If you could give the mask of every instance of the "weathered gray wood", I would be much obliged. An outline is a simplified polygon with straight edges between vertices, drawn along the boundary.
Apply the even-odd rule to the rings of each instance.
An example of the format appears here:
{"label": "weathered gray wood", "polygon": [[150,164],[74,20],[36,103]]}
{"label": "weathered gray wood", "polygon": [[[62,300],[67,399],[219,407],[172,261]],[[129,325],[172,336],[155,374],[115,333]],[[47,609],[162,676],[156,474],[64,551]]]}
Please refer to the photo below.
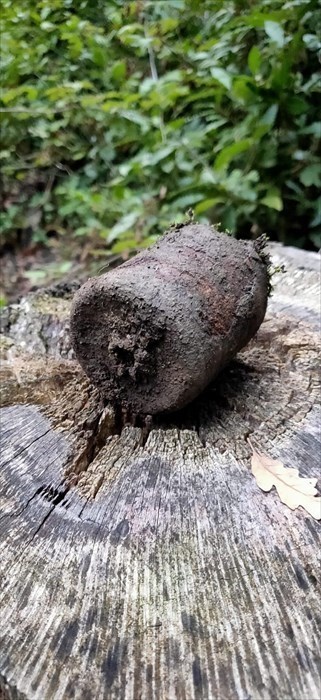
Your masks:
{"label": "weathered gray wood", "polygon": [[[318,412],[319,275],[316,255],[300,253],[300,264],[279,247],[272,249],[276,262],[286,262],[287,275],[279,275],[265,321],[256,338],[210,389],[185,411],[159,425],[124,427],[109,409],[103,409],[98,396],[73,360],[68,339],[68,296],[53,300],[50,295],[32,297],[6,314],[1,367],[4,406],[1,417],[2,444],[0,482],[0,683],[4,697],[37,700],[169,699],[252,700],[319,700],[321,693],[320,525],[300,509],[293,512],[281,504],[274,490],[267,495],[258,489],[250,472],[248,436],[258,448],[300,469],[301,474],[320,477],[320,423]],[[33,326],[27,324],[32,313]]]}

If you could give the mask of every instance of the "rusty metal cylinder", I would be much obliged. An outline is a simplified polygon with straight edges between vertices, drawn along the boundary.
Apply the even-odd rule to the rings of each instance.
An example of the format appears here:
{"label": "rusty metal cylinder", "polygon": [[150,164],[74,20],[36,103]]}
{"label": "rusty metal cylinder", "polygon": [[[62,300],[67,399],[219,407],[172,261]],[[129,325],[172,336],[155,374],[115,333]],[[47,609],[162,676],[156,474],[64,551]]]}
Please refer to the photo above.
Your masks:
{"label": "rusty metal cylinder", "polygon": [[71,315],[71,336],[76,355],[86,374],[99,389],[106,400],[134,413],[153,414],[178,410],[190,402],[212,381],[222,368],[255,334],[264,318],[267,302],[269,279],[266,258],[257,242],[237,240],[206,225],[189,223],[170,230],[151,247],[108,273],[88,280],[75,295]]}

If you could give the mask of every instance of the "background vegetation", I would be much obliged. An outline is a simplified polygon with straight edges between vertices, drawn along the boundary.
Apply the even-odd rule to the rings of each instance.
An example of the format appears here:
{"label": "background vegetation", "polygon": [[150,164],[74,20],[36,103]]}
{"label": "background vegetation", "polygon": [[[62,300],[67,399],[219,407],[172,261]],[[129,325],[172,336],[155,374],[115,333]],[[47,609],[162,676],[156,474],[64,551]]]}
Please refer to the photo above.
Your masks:
{"label": "background vegetation", "polygon": [[321,15],[318,0],[227,0],[138,0],[126,3],[121,0],[3,0],[1,44],[2,79],[1,222],[3,243],[14,246],[30,239],[49,246],[52,236],[69,245],[72,239],[76,251],[88,245],[92,256],[120,255],[149,243],[172,222],[182,220],[187,209],[192,206],[198,219],[217,222],[237,235],[256,236],[261,230],[284,243],[312,248],[320,246],[321,217],[320,118],[320,57]]}

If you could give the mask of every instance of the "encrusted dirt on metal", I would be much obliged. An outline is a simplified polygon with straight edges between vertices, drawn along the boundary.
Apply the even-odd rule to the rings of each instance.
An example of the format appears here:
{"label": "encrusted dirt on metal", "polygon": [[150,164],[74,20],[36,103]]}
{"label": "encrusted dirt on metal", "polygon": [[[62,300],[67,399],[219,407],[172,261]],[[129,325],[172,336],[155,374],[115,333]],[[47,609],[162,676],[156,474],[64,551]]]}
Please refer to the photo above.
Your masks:
{"label": "encrusted dirt on metal", "polygon": [[91,279],[76,293],[71,312],[71,337],[78,360],[86,373],[110,403],[141,414],[155,414],[180,409],[197,396],[222,368],[254,335],[264,318],[269,288],[268,259],[263,253],[261,242],[239,241],[208,226],[190,223],[164,235],[156,244],[116,269],[100,277]]}

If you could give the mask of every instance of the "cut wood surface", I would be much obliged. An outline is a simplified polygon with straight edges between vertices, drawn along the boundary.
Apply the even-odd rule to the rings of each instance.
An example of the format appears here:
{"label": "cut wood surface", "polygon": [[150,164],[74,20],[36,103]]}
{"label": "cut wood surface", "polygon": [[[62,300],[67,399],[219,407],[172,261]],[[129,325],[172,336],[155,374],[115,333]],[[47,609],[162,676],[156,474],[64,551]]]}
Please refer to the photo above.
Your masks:
{"label": "cut wood surface", "polygon": [[287,275],[277,275],[265,320],[257,335],[196,402],[162,422],[129,426],[101,403],[98,389],[93,389],[72,355],[68,331],[69,308],[74,287],[38,292],[3,312],[0,373],[2,381],[0,503],[0,685],[4,698],[30,700],[176,700],[321,700],[321,667],[320,524],[300,508],[292,511],[281,503],[274,488],[267,494],[259,489],[250,470],[251,444],[254,448],[309,477],[320,478],[319,357],[319,255],[272,246],[273,261],[286,264]]}

